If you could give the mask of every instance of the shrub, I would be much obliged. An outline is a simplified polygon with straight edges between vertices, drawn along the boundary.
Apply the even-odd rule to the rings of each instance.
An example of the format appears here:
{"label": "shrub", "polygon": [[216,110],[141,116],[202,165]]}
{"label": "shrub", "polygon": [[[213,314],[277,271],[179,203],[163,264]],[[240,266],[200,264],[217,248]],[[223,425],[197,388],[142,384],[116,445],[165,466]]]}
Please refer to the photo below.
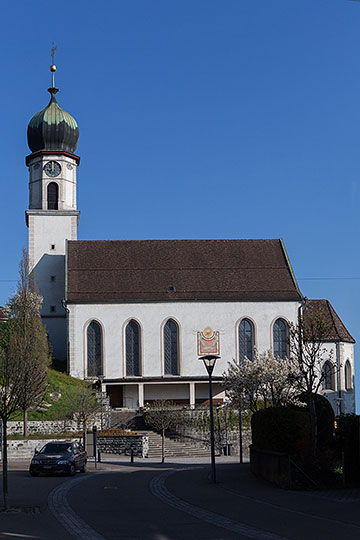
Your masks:
{"label": "shrub", "polygon": [[[313,398],[315,403],[315,407],[317,418],[317,440],[318,448],[321,449],[327,448],[332,446],[334,430],[334,418],[335,420],[333,409],[329,401],[325,397],[318,394],[313,394]],[[306,404],[306,408],[301,410],[308,411],[307,395],[302,393],[299,397],[299,401]]]}
{"label": "shrub", "polygon": [[258,411],[253,414],[251,422],[253,446],[259,449],[287,453],[294,457],[308,455],[311,447],[311,435],[309,418],[306,412],[290,407],[280,407],[278,408],[269,408]]}
{"label": "shrub", "polygon": [[347,484],[357,482],[359,482],[360,478],[359,453],[360,417],[354,414],[350,415],[345,415],[340,417],[337,422],[336,439],[339,451],[344,453],[344,469],[345,479]]}

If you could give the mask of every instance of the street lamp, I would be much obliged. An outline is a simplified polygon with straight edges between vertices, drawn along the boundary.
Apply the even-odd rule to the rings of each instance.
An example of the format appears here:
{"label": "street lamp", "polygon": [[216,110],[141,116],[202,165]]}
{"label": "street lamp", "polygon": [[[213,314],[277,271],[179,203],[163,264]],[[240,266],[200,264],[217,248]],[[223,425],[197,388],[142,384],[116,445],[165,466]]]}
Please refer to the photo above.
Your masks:
{"label": "street lamp", "polygon": [[215,455],[214,425],[213,410],[212,382],[212,374],[215,366],[216,360],[221,357],[217,355],[206,355],[198,358],[203,361],[209,376],[209,397],[210,419],[210,429],[211,451],[211,482],[216,483]]}

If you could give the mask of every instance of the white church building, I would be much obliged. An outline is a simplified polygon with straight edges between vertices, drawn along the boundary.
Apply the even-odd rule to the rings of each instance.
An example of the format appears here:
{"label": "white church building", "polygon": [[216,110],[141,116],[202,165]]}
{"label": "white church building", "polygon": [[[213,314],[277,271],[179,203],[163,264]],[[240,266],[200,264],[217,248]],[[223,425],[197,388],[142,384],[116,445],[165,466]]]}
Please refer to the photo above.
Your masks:
{"label": "white church building", "polygon": [[[203,364],[198,358],[199,338],[215,344],[220,355],[213,374],[215,399],[222,401],[221,376],[232,359],[239,361],[245,356],[251,358],[255,348],[260,352],[271,350],[280,357],[287,354],[289,324],[296,323],[304,299],[299,289],[282,240],[177,240],[77,241],[77,228],[80,213],[76,204],[77,174],[80,158],[75,154],[79,133],[75,119],[57,104],[54,83],[49,90],[51,97],[49,104],[29,121],[28,142],[31,153],[25,160],[29,170],[29,208],[26,212],[26,221],[29,231],[29,262],[40,292],[44,298],[42,316],[50,337],[54,358],[67,364],[69,374],[78,378],[99,381],[109,395],[113,407],[136,409],[155,399],[164,398],[193,407],[208,400],[208,377]],[[311,301],[323,309],[329,325],[325,346],[333,355],[323,366],[325,377],[322,391],[330,400],[336,413],[355,413],[354,370],[354,341],[328,300]]]}

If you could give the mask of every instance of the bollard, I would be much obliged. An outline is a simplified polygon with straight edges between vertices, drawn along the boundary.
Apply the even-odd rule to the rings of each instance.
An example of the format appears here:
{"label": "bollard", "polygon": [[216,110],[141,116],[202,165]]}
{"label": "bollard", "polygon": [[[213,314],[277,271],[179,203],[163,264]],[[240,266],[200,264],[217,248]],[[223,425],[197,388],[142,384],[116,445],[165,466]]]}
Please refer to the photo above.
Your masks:
{"label": "bollard", "polygon": [[98,450],[98,463],[101,463],[101,459],[100,450]]}
{"label": "bollard", "polygon": [[131,459],[130,460],[132,464],[134,461],[134,451],[132,447],[131,449],[130,456]]}

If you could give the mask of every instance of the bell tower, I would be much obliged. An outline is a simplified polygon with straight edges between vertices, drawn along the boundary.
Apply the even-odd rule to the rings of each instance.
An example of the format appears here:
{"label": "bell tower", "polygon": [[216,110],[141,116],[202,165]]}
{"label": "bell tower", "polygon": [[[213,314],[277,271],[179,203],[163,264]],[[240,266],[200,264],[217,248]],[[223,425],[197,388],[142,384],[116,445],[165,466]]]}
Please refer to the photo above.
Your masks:
{"label": "bell tower", "polygon": [[75,153],[79,135],[79,130],[75,119],[58,105],[56,95],[58,91],[54,83],[55,66],[54,57],[55,47],[52,51],[52,64],[50,68],[52,75],[52,85],[48,90],[51,95],[49,104],[41,111],[33,116],[29,123],[27,132],[28,142],[31,154],[26,157],[26,164],[29,169],[29,208],[26,212],[26,221],[29,231],[29,265],[40,293],[43,297],[42,318],[48,332],[54,358],[65,362],[67,354],[67,333],[66,314],[62,301],[65,297],[65,262],[66,240],[77,240],[77,227],[80,213],[77,209],[76,198],[76,174],[80,159]]}

